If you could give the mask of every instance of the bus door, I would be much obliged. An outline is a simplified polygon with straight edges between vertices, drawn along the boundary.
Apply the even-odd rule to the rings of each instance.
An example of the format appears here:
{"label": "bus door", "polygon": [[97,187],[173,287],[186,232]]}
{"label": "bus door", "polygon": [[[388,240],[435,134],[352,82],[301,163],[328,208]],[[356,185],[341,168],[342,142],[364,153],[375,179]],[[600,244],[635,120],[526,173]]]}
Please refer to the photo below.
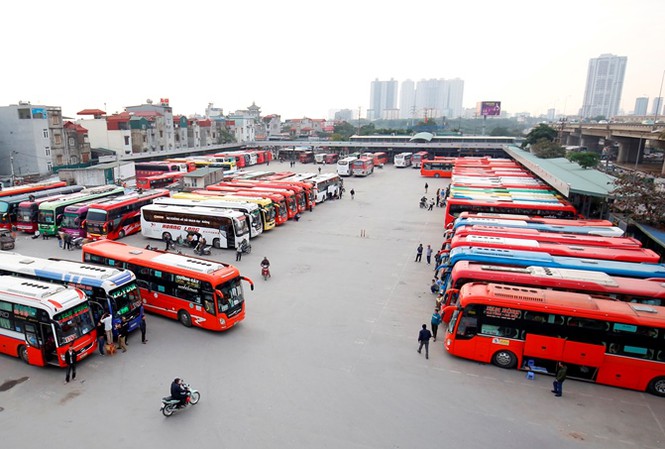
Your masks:
{"label": "bus door", "polygon": [[220,233],[223,234],[225,233],[226,235],[227,248],[235,248],[235,234],[232,220],[229,219],[227,223],[222,225],[220,228]]}
{"label": "bus door", "polygon": [[26,344],[27,342],[26,352],[28,360],[33,364],[40,366],[45,364],[46,362],[45,354],[43,352],[43,340],[40,334],[40,327],[43,323],[46,327],[50,327],[47,323],[25,322],[23,326]]}

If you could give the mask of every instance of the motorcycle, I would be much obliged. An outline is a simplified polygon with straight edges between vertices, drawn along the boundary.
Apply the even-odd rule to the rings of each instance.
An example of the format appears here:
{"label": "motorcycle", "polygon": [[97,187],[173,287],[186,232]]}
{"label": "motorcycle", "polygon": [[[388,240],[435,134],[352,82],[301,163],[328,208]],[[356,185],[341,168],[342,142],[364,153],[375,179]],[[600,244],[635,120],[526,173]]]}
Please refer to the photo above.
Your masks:
{"label": "motorcycle", "polygon": [[266,280],[271,276],[269,268],[267,265],[262,265],[262,267],[261,274],[264,280]]}
{"label": "motorcycle", "polygon": [[242,243],[241,244],[242,253],[246,254],[250,254],[251,252],[251,244],[247,242],[248,241],[243,239]]}
{"label": "motorcycle", "polygon": [[424,196],[420,201],[420,208],[426,208],[428,207],[427,200]]}
{"label": "motorcycle", "polygon": [[195,248],[194,251],[194,253],[200,256],[207,256],[211,255],[211,246],[204,246],[203,248],[199,249]]}
{"label": "motorcycle", "polygon": [[167,417],[171,416],[174,412],[188,408],[189,406],[197,404],[200,399],[200,393],[196,390],[192,388],[187,384],[184,384],[185,389],[187,394],[186,403],[184,406],[179,405],[180,401],[178,399],[174,399],[170,396],[164,397],[162,399],[162,404],[160,410],[163,414],[163,415]]}

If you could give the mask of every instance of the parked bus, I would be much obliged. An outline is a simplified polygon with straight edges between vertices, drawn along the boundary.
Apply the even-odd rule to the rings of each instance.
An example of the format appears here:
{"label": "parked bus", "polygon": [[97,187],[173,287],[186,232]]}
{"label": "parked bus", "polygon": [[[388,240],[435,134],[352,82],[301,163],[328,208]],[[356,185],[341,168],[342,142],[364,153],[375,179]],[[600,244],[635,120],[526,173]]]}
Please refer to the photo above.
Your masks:
{"label": "parked bus", "polygon": [[518,267],[509,267],[464,261],[460,261],[456,263],[441,290],[446,295],[441,302],[442,307],[454,304],[463,285],[472,282],[497,283],[501,284],[508,283],[521,286],[585,293],[597,298],[647,304],[661,306],[665,306],[665,279],[638,279],[614,276],[601,272],[572,269],[547,268],[538,266]]}
{"label": "parked bus", "polygon": [[105,199],[96,199],[70,205],[65,207],[58,231],[71,235],[74,238],[86,238],[87,234],[86,227],[86,219],[88,211],[91,205],[102,204],[107,201],[113,201],[113,197],[109,197]]}
{"label": "parked bus", "polygon": [[[195,162],[187,158],[170,158],[166,160],[166,162],[182,164],[186,164],[185,165],[187,169],[187,172],[191,172],[196,170],[197,168]],[[178,172],[182,173],[182,170]]]}
{"label": "parked bus", "polygon": [[514,214],[490,213],[480,213],[462,212],[459,216],[459,220],[466,219],[489,219],[514,220],[538,223],[553,225],[568,226],[582,226],[605,227],[611,227],[615,225],[609,220],[593,219],[563,219],[543,218],[534,216]]}
{"label": "parked bus", "polygon": [[352,162],[352,172],[353,176],[368,176],[374,172],[374,166],[372,158],[362,157]]}
{"label": "parked bus", "polygon": [[203,207],[237,211],[243,214],[249,226],[249,237],[254,238],[262,234],[264,227],[262,221],[260,209],[256,204],[248,202],[239,202],[225,201],[211,197],[204,197],[198,196],[198,199],[186,198],[163,197],[155,199],[153,205],[161,205],[159,204],[187,207],[199,206]]}
{"label": "parked bus", "polygon": [[[255,193],[261,196],[270,198],[279,205],[280,209],[284,208],[286,212],[288,219],[293,219],[298,211],[298,207],[296,203],[295,196],[292,192],[282,189],[274,189],[255,187],[251,187],[236,185],[220,185],[216,184],[207,186],[206,189],[208,190],[224,192],[233,192],[241,194],[250,193]],[[273,194],[278,194],[282,198],[278,199],[269,196]]]}
{"label": "parked bus", "polygon": [[237,169],[243,168],[249,165],[249,156],[235,152],[228,152],[226,153],[216,153],[212,156],[219,157],[227,158],[231,158],[235,164]]}
{"label": "parked bus", "polygon": [[261,192],[249,189],[241,189],[230,187],[217,186],[217,189],[196,190],[192,192],[196,194],[222,196],[230,195],[248,197],[267,200],[271,201],[275,210],[275,222],[276,226],[282,225],[288,221],[289,217],[289,211],[286,204],[286,200],[283,195],[275,193],[265,192]]}
{"label": "parked bus", "polygon": [[38,229],[38,224],[37,222],[39,209],[39,205],[45,202],[56,201],[66,196],[63,194],[24,201],[18,204],[16,223],[16,229],[28,233],[35,233]]}
{"label": "parked bus", "polygon": [[312,211],[316,204],[316,199],[317,193],[315,184],[309,180],[300,180],[289,178],[285,178],[281,179],[275,180],[266,179],[266,181],[270,181],[276,185],[290,185],[298,187],[303,189],[305,195],[306,203],[306,209]]}
{"label": "parked bus", "polygon": [[87,238],[92,240],[107,239],[114,240],[120,238],[139,232],[141,224],[140,211],[141,207],[152,203],[153,200],[159,197],[169,196],[169,191],[157,189],[120,196],[111,200],[97,203],[90,205],[86,218],[86,228]]}
{"label": "parked bus", "polygon": [[371,153],[373,158],[373,162],[375,166],[380,167],[388,163],[388,157],[386,153],[384,152],[374,152],[376,153]]}
{"label": "parked bus", "polygon": [[141,232],[144,237],[165,240],[169,238],[175,240],[179,237],[184,240],[191,231],[201,235],[216,248],[235,248],[242,244],[243,240],[248,242],[250,237],[249,224],[244,213],[232,210],[213,207],[193,206],[180,206],[161,204],[152,204],[141,207]]}
{"label": "parked bus", "polygon": [[420,169],[421,176],[425,177],[444,178],[451,178],[455,160],[455,158],[441,158],[443,159],[429,160],[423,160]]}
{"label": "parked bus", "polygon": [[188,164],[185,162],[173,162],[163,161],[161,162],[141,162],[135,163],[135,175],[137,179],[144,177],[162,174],[166,172],[177,172],[188,173]]}
{"label": "parked bus", "polygon": [[[235,179],[234,181],[218,183],[218,185],[234,186],[238,185],[239,186],[253,188],[264,188],[284,190],[291,192],[294,196],[297,207],[297,212],[303,213],[308,207],[308,196],[303,188],[295,184],[291,184],[282,182],[263,180],[249,180]],[[280,190],[279,193],[283,193]]]}
{"label": "parked bus", "polygon": [[486,363],[492,363],[500,367],[531,369],[534,365],[551,373],[556,372],[556,362],[566,363],[568,376],[607,385],[643,391],[665,397],[665,308],[651,305],[594,299],[590,295],[505,285],[469,283],[461,288],[458,304],[447,329],[445,340],[445,349],[453,355]]}
{"label": "parked bus", "polygon": [[13,196],[32,193],[45,190],[49,190],[61,187],[67,186],[67,183],[63,181],[46,181],[39,183],[34,183],[16,186],[7,187],[3,187],[0,191],[0,197]]}
{"label": "parked bus", "polygon": [[414,153],[412,156],[412,168],[417,168],[417,169],[421,168],[421,166],[423,161],[429,159],[428,152],[426,151],[421,151]]}
{"label": "parked bus", "polygon": [[125,192],[123,187],[112,185],[105,185],[83,190],[74,194],[67,195],[57,200],[39,204],[38,223],[38,227],[40,234],[48,236],[56,235],[59,226],[63,217],[64,209],[69,205],[75,204],[94,199],[99,199],[107,197],[122,195]]}
{"label": "parked bus", "polygon": [[473,235],[493,237],[501,237],[529,239],[544,242],[592,246],[601,246],[611,248],[615,247],[620,248],[639,248],[643,245],[637,239],[630,237],[607,237],[585,234],[557,233],[541,231],[536,229],[500,227],[477,225],[462,226],[455,229],[455,237]]}
{"label": "parked bus", "polygon": [[[506,228],[514,229],[516,233],[523,229],[533,229],[545,232],[555,233],[578,234],[607,237],[622,237],[624,233],[621,228],[610,226],[565,226],[535,221],[531,221],[473,218],[463,219],[459,218],[451,225],[449,225],[445,233],[448,236],[461,227],[480,226]],[[574,220],[565,220],[545,219],[548,221],[569,221],[574,222]]]}
{"label": "parked bus", "polygon": [[73,347],[80,360],[92,354],[97,347],[96,328],[87,297],[80,290],[63,286],[16,276],[0,276],[0,352],[11,356],[18,357],[28,364],[39,366],[53,365],[65,368],[65,353],[69,347]]}
{"label": "parked bus", "polygon": [[338,160],[337,162],[336,171],[339,176],[352,176],[352,166],[353,162],[358,158],[354,157],[347,157]]}
{"label": "parked bus", "polygon": [[455,235],[450,242],[450,248],[465,247],[472,247],[493,248],[513,250],[521,250],[547,253],[554,256],[577,257],[592,259],[609,260],[642,263],[658,263],[661,257],[650,249],[638,247],[610,247],[575,245],[553,242],[540,242],[532,239],[475,235],[465,235],[461,236]]}
{"label": "parked bus", "polygon": [[274,203],[268,198],[253,197],[234,195],[223,195],[223,192],[205,191],[182,192],[176,193],[171,198],[188,199],[203,201],[225,201],[237,203],[251,203],[258,206],[261,216],[261,221],[263,225],[263,230],[268,231],[275,228],[276,222],[276,212]]}
{"label": "parked bus", "polygon": [[130,332],[138,328],[142,318],[141,300],[136,283],[136,278],[131,271],[111,268],[101,268],[77,262],[54,259],[46,259],[13,253],[4,253],[0,261],[0,275],[14,275],[76,288],[86,294],[96,323],[105,312],[112,315],[114,325],[120,324],[125,318]]}
{"label": "parked bus", "polygon": [[410,166],[412,163],[412,158],[413,154],[409,152],[404,152],[396,155],[395,155],[394,159],[394,163],[395,167],[402,168]]}
{"label": "parked bus", "polygon": [[161,188],[179,188],[182,184],[182,179],[185,173],[181,172],[171,172],[167,173],[140,178],[136,180],[136,188],[139,189],[145,190]]}
{"label": "parked bus", "polygon": [[333,165],[337,163],[339,159],[339,155],[336,153],[326,153],[324,156],[324,163],[328,165]]}
{"label": "parked bus", "polygon": [[451,224],[463,211],[476,213],[483,212],[510,213],[535,216],[544,218],[573,219],[579,217],[574,206],[565,200],[561,200],[553,203],[532,201],[504,201],[492,200],[452,198],[448,197],[446,201],[444,220],[444,226]]}
{"label": "parked bus", "polygon": [[30,228],[36,228],[39,204],[34,204],[35,201],[50,197],[61,197],[62,195],[74,193],[82,191],[85,187],[76,185],[59,187],[53,189],[43,190],[9,196],[0,197],[0,229],[11,229],[18,224],[19,219],[18,217],[20,205],[25,202],[23,210],[20,212],[21,216],[21,221],[24,225],[31,222]]}
{"label": "parked bus", "polygon": [[250,279],[240,275],[239,270],[234,266],[182,255],[138,248],[111,241],[99,241],[86,244],[83,248],[83,261],[114,267],[128,269],[136,273],[145,310],[178,320],[186,327],[195,326],[214,331],[224,331],[234,326],[245,318],[245,299],[241,281],[247,281],[253,291],[253,283]]}
{"label": "parked bus", "polygon": [[342,187],[342,182],[340,176],[333,173],[324,173],[310,178],[309,180],[314,183],[316,191],[316,202],[319,203],[329,199],[335,198],[340,195]]}
{"label": "parked bus", "polygon": [[315,163],[319,164],[323,164],[325,160],[325,153],[318,153],[314,154],[314,159]]}

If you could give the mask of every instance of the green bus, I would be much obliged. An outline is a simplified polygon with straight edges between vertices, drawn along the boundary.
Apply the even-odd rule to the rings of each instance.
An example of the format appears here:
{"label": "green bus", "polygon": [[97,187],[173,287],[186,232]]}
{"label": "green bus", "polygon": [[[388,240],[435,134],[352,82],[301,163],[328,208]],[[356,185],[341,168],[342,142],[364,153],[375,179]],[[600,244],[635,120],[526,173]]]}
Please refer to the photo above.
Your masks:
{"label": "green bus", "polygon": [[69,195],[57,200],[45,202],[39,205],[38,222],[38,228],[41,235],[47,235],[52,236],[56,234],[61,221],[63,217],[64,210],[66,206],[90,200],[119,195],[124,194],[124,188],[114,185],[105,185],[83,190],[77,193]]}

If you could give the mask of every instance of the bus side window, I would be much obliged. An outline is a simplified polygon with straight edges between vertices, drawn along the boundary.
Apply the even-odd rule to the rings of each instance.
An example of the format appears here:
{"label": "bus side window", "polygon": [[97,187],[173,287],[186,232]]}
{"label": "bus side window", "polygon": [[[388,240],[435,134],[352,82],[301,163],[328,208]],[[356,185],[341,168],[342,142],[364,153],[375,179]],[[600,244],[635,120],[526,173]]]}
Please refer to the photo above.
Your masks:
{"label": "bus side window", "polygon": [[463,316],[460,321],[458,328],[457,335],[464,336],[474,336],[477,332],[477,317]]}

